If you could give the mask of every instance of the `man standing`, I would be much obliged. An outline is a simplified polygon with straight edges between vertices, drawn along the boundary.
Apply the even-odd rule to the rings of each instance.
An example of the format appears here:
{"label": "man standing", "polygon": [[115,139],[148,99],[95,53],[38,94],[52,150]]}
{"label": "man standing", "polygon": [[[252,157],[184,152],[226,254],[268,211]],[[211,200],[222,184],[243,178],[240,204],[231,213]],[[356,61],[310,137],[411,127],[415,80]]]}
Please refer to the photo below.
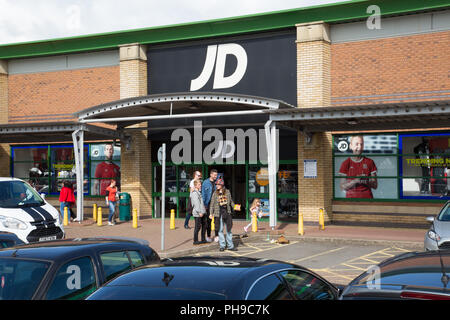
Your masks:
{"label": "man standing", "polygon": [[211,219],[209,218],[210,208],[209,208],[211,200],[212,195],[215,190],[215,184],[217,177],[218,173],[216,169],[212,169],[210,172],[210,175],[208,179],[205,179],[202,185],[202,192],[201,190],[203,202],[205,206],[207,214],[202,217],[206,219],[207,241],[210,242],[212,241],[211,236]]}
{"label": "man standing", "polygon": [[94,190],[94,194],[106,196],[106,189],[110,183],[110,179],[114,179],[118,181],[120,177],[120,167],[113,163],[113,159],[114,149],[113,145],[109,143],[105,145],[104,149],[105,161],[98,164],[95,171]]}
{"label": "man standing", "polygon": [[371,189],[377,189],[378,186],[376,177],[377,173],[377,168],[373,160],[362,155],[364,148],[364,143],[363,136],[352,136],[350,139],[350,148],[354,155],[345,160],[342,164],[339,171],[339,175],[349,177],[341,180],[340,186],[342,190],[346,191],[346,198],[374,198]]}

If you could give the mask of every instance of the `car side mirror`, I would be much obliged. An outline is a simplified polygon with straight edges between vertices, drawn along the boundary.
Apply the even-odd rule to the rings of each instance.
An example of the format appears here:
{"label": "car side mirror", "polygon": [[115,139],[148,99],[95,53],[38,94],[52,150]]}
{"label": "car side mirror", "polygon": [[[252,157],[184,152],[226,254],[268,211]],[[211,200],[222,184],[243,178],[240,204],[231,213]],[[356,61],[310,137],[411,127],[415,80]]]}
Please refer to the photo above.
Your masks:
{"label": "car side mirror", "polygon": [[45,194],[45,193],[41,193],[40,195],[44,200],[46,195]]}
{"label": "car side mirror", "polygon": [[426,222],[427,221],[431,223],[433,223],[435,219],[435,217],[430,216],[426,218]]}

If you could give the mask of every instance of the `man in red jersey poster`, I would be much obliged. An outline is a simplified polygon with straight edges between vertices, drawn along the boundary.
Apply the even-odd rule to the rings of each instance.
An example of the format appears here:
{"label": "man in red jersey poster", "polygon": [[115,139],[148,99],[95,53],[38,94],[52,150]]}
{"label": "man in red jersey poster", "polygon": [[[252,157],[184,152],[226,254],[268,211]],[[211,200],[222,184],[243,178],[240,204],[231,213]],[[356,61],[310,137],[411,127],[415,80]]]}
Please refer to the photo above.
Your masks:
{"label": "man in red jersey poster", "polygon": [[354,155],[345,160],[342,164],[339,171],[339,175],[345,176],[349,178],[341,179],[340,188],[346,192],[346,198],[364,198],[371,199],[373,198],[372,189],[377,189],[378,185],[377,179],[375,178],[377,174],[377,168],[373,160],[362,155],[364,148],[364,141],[363,136],[358,135],[350,137],[350,148]]}
{"label": "man in red jersey poster", "polygon": [[98,164],[95,170],[95,174],[94,175],[96,179],[94,181],[94,194],[99,195],[106,195],[106,189],[110,183],[110,179],[114,179],[118,181],[120,177],[120,167],[113,163],[114,148],[112,144],[106,144],[104,147],[104,153],[106,160]]}

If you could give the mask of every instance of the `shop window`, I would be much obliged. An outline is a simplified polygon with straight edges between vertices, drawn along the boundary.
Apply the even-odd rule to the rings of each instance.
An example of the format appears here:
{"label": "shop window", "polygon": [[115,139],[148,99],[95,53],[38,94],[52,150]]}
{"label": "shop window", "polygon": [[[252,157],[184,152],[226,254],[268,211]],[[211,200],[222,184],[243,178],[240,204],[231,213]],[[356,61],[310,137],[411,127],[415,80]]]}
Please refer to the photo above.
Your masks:
{"label": "shop window", "polygon": [[[446,132],[440,133],[421,133],[392,135],[388,134],[362,135],[363,147],[362,160],[354,161],[347,167],[349,157],[353,156],[354,150],[351,145],[352,140],[350,136],[337,135],[333,137],[334,149],[334,198],[385,199],[434,199],[445,200],[450,198],[450,147],[450,133]],[[343,184],[357,179],[362,183],[356,183],[354,190],[347,190]],[[370,174],[376,169],[376,178]]]}
{"label": "shop window", "polygon": [[448,198],[450,194],[450,133],[432,133],[430,134],[410,134],[400,135],[399,140],[402,152],[401,163],[401,174],[402,178],[400,183],[401,195],[404,198]]}
{"label": "shop window", "polygon": [[[171,210],[175,210],[175,214],[177,211],[177,203],[178,197],[176,196],[172,196],[170,197],[166,197],[165,200],[165,217],[169,219],[170,215]],[[154,200],[155,200],[154,207],[154,217],[157,218],[161,218],[161,214],[162,204],[161,197],[155,197]]]}
{"label": "shop window", "polygon": [[[193,178],[194,180],[194,175],[195,171],[199,171],[201,174],[202,170],[202,166],[178,166],[178,188],[179,192],[184,193],[189,193],[190,191],[190,183]],[[201,179],[203,182],[203,177]]]}
{"label": "shop window", "polygon": [[298,164],[280,164],[278,173],[277,178],[278,194],[298,194]]}
{"label": "shop window", "polygon": [[277,201],[278,220],[297,222],[298,220],[298,199],[296,198],[278,198]]}
{"label": "shop window", "polygon": [[267,167],[255,166],[249,166],[248,171],[249,180],[248,181],[248,192],[251,193],[265,193],[269,192],[269,184],[268,169]]}
{"label": "shop window", "polygon": [[[178,188],[177,187],[177,167],[174,165],[167,165],[166,168],[166,175],[165,180],[166,188],[166,192],[176,193]],[[162,166],[154,166],[153,176],[154,182],[154,192],[161,192],[162,176]]]}
{"label": "shop window", "polygon": [[[45,193],[53,195],[58,195],[62,187],[63,181],[67,180],[73,183],[75,189],[76,187],[75,157],[72,145],[47,145],[43,146],[12,146],[12,176],[22,179],[28,182],[40,193]],[[91,195],[101,195],[109,184],[111,178],[115,178],[120,188],[120,147],[116,146],[108,151],[110,144],[93,144],[84,146],[84,194]]]}
{"label": "shop window", "polygon": [[360,199],[398,199],[398,164],[397,156],[398,152],[397,141],[397,136],[392,134],[384,135],[372,135],[334,136],[334,192],[335,198]]}
{"label": "shop window", "polygon": [[[50,178],[50,193],[53,194],[59,193],[63,185],[63,182],[66,180],[70,181],[73,185],[73,186],[76,191],[76,180],[75,159],[74,150],[72,146],[50,146]],[[85,164],[84,169],[84,193],[88,193],[88,150],[87,145],[84,149],[84,160]]]}
{"label": "shop window", "polygon": [[40,193],[49,193],[49,177],[48,154],[48,146],[29,147],[25,147],[12,147],[13,169],[13,176],[24,180],[28,182]]}

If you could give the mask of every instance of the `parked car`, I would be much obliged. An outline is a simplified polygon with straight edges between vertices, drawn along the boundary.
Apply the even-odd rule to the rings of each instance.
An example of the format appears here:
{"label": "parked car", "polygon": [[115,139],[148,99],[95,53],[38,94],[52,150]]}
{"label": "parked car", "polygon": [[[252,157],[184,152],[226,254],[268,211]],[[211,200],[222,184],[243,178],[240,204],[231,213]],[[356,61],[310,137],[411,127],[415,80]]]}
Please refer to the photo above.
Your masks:
{"label": "parked car", "polygon": [[450,251],[436,250],[438,251],[418,252],[410,252],[386,260],[376,266],[371,268],[352,281],[343,290],[340,298],[344,300],[390,299],[450,300],[450,291],[448,287],[448,283],[449,279],[447,274],[450,270]]}
{"label": "parked car", "polygon": [[118,238],[88,238],[79,239],[52,241],[23,245],[0,250],[0,300],[57,299],[65,299],[70,300],[83,299],[98,288],[104,283],[122,273],[140,266],[160,261],[158,254],[149,246],[147,241],[135,239]]}
{"label": "parked car", "polygon": [[427,232],[425,236],[424,244],[425,250],[450,249],[450,201],[448,201],[442,208],[439,213],[436,217],[427,217],[427,221],[431,222],[431,227]]}
{"label": "parked car", "polygon": [[26,182],[16,178],[4,178],[0,177],[0,231],[10,232],[16,234],[19,239],[26,243],[61,239],[65,236],[63,224],[59,212],[39,195],[37,191]]}
{"label": "parked car", "polygon": [[24,242],[18,238],[16,234],[7,232],[0,232],[0,248],[6,248],[18,245],[24,244]]}
{"label": "parked car", "polygon": [[300,266],[280,261],[239,257],[186,257],[184,258],[168,259],[158,264],[141,267],[120,276],[105,285],[89,296],[87,300],[176,300],[180,299],[193,300],[221,300],[225,299],[240,300],[266,300],[325,300],[338,298],[338,289],[333,285],[313,272]]}

